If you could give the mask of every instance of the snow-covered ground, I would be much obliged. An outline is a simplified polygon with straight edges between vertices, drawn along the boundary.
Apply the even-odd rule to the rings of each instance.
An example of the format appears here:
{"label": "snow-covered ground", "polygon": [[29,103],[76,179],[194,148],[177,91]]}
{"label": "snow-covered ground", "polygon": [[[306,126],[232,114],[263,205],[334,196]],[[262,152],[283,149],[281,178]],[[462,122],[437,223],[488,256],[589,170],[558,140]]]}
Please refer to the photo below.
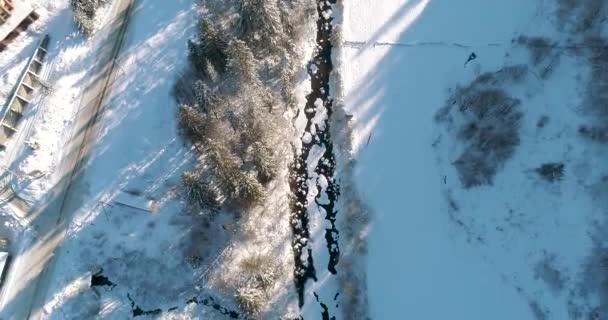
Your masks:
{"label": "snow-covered ground", "polygon": [[[269,299],[273,304],[267,308],[270,317],[297,313],[291,276],[293,259],[289,245],[290,238],[287,175],[291,152],[288,139],[274,150],[284,155],[280,177],[270,187],[272,193],[262,206],[254,209],[235,227],[223,216],[210,228],[204,220],[189,215],[179,191],[181,173],[194,163],[189,148],[178,135],[171,89],[179,72],[183,71],[187,59],[186,40],[194,34],[196,8],[193,1],[159,2],[150,0],[135,0],[124,42],[111,83],[111,90],[105,101],[94,130],[93,146],[72,184],[65,206],[66,234],[53,259],[53,265],[44,276],[51,280],[47,287],[42,284],[39,317],[54,319],[90,318],[97,314],[104,318],[128,318],[149,313],[188,319],[196,315],[205,318],[234,316],[233,285],[242,279],[243,259],[259,255],[271,255],[278,274]],[[58,193],[53,187],[61,179],[62,144],[79,132],[79,109],[88,94],[87,84],[95,80],[98,61],[104,48],[103,35],[115,22],[100,17],[100,35],[86,41],[75,29],[67,1],[48,3],[39,29],[51,35],[49,78],[53,91],[42,99],[40,115],[33,123],[34,129],[28,139],[41,145],[39,150],[24,149],[15,167],[25,172],[39,170],[46,173],[45,178],[26,183],[17,182],[18,193],[33,204],[43,206]],[[33,50],[34,34],[29,34],[11,48],[18,51],[29,45]],[[10,84],[18,75],[20,66],[8,66],[15,76],[5,78],[2,87],[8,95]],[[203,256],[202,266],[192,267],[192,258]],[[304,74],[304,60],[299,84],[311,84]],[[92,275],[101,282],[91,288]],[[284,125],[295,116],[287,112]],[[303,101],[305,93],[300,90],[298,98]],[[8,299],[13,308],[18,300]],[[224,253],[214,259],[221,248]],[[102,12],[113,12],[109,6]],[[232,236],[230,245],[223,247]],[[303,54],[305,60],[312,54]]]}
{"label": "snow-covered ground", "polygon": [[[194,24],[194,12],[191,0],[159,4],[154,1],[135,1],[111,92],[100,119],[101,127],[83,174],[76,182],[76,189],[83,197],[58,255],[56,270],[44,309],[54,319],[70,318],[79,315],[85,317],[98,312],[105,317],[132,317],[131,300],[144,311],[177,307],[182,311],[187,301],[195,296],[196,275],[185,262],[183,246],[187,239],[188,218],[183,212],[177,191],[181,172],[190,164],[191,156],[177,135],[173,100],[170,93],[176,76],[187,60],[185,44]],[[89,289],[86,276],[101,269],[103,275],[116,286],[108,288]]]}
{"label": "snow-covered ground", "polygon": [[[386,0],[382,1],[355,0],[345,2],[343,73],[346,93],[345,107],[354,117],[355,152],[358,163],[355,178],[364,198],[373,209],[367,265],[371,318],[466,319],[580,319],[592,316],[605,319],[605,293],[596,285],[604,280],[595,273],[598,267],[591,259],[605,243],[601,230],[604,207],[605,146],[590,143],[577,135],[578,126],[589,122],[589,113],[585,112],[584,99],[590,75],[585,55],[565,48],[581,39],[562,31],[556,18],[557,1],[483,1]],[[463,151],[464,144],[457,136],[458,124],[437,123],[434,119],[439,109],[450,104],[450,97],[457,86],[465,87],[481,74],[523,64],[525,73],[521,79],[495,83],[521,102],[520,144],[512,157],[500,166],[492,184],[464,189],[453,164]],[[546,37],[557,44],[558,58],[551,63],[551,71],[545,76],[545,60],[535,65],[525,47],[511,41],[521,35]],[[564,162],[566,170],[562,180],[551,183],[540,178],[535,169],[548,162]],[[464,65],[473,51],[477,58]]]}
{"label": "snow-covered ground", "polygon": [[[194,272],[185,261],[186,251],[192,241],[192,220],[183,209],[178,190],[181,172],[191,164],[192,158],[188,148],[177,135],[174,104],[171,91],[175,79],[187,61],[186,39],[193,33],[195,11],[192,1],[159,2],[142,0],[134,1],[129,24],[108,97],[99,118],[93,141],[95,145],[82,165],[82,173],[76,176],[65,211],[68,225],[65,239],[55,256],[55,265],[47,276],[51,279],[42,311],[43,318],[60,319],[86,318],[98,313],[105,318],[130,318],[138,307],[143,312],[159,309],[172,314],[189,318],[196,304],[186,302],[193,298],[208,298],[196,290],[202,268]],[[17,187],[20,195],[34,204],[43,204],[54,196],[53,186],[63,177],[55,175],[63,154],[62,147],[78,128],[72,128],[85,86],[95,69],[99,49],[103,44],[103,35],[87,41],[78,33],[72,20],[68,1],[42,1],[38,6],[42,19],[33,26],[33,31],[21,36],[0,58],[4,72],[0,87],[3,97],[7,96],[37,42],[37,36],[48,32],[51,37],[49,56],[49,81],[52,85],[52,92],[41,99],[39,116],[33,121],[33,130],[28,140],[37,142],[41,148],[32,152],[25,147],[14,166],[24,172],[39,170],[47,174],[44,178]],[[116,286],[89,288],[90,276],[98,271]],[[210,305],[195,313],[208,317],[222,315]],[[115,22],[102,16],[98,19],[101,34]],[[102,11],[104,15],[112,11],[112,3]],[[13,308],[19,302],[8,299]]]}
{"label": "snow-covered ground", "polygon": [[[371,319],[602,319],[608,317],[608,295],[600,284],[607,280],[602,271],[606,257],[606,185],[605,144],[589,142],[580,135],[580,125],[592,126],[595,115],[589,111],[589,84],[598,80],[588,62],[599,57],[585,53],[590,43],[558,19],[558,0],[488,2],[484,0],[443,1],[431,0],[351,0],[322,13],[343,23],[341,49],[333,52],[338,73],[331,75],[329,96],[335,99],[330,122],[322,99],[312,101],[315,127],[305,132],[306,96],[322,65],[310,65],[310,77],[301,72],[296,90],[299,110],[285,113],[285,120],[293,119],[295,138],[296,149],[313,144],[306,160],[310,238],[300,242],[312,252],[318,279],[306,285],[304,309],[298,310],[293,282],[290,243],[287,142],[276,149],[285,155],[281,172],[265,204],[252,210],[235,228],[224,214],[216,227],[210,229],[189,214],[179,193],[180,174],[193,164],[192,154],[177,133],[171,86],[187,61],[186,41],[194,32],[196,10],[193,0],[166,1],[136,0],[111,86],[95,134],[94,145],[72,187],[65,240],[57,251],[42,309],[43,319],[128,318],[149,313],[168,318],[224,318],[236,309],[231,293],[242,275],[245,259],[259,255],[272,256],[276,273],[266,317],[303,315],[307,319],[319,318],[323,308],[338,319],[340,309],[359,310],[357,314],[344,314],[345,318],[365,317],[365,297],[368,293]],[[46,175],[39,180],[14,182],[18,193],[36,207],[52,196],[64,145],[71,135],[83,91],[102,44],[97,36],[87,42],[75,30],[66,0],[36,2],[42,18],[0,55],[0,99],[7,97],[41,35],[48,32],[51,37],[48,72],[53,91],[43,97],[28,140],[41,146],[38,150],[23,149],[11,167],[25,173],[39,170]],[[466,188],[455,164],[467,147],[463,126],[468,118],[451,105],[455,95],[472,83],[502,90],[517,101],[519,143],[486,184]],[[330,143],[317,141],[326,124],[332,124],[340,190],[337,221],[341,254],[336,277],[331,272],[325,231],[331,228],[322,206],[328,203],[328,178],[317,170]],[[541,177],[536,169],[547,163],[564,163],[564,176],[554,179]],[[313,56],[314,25],[309,25],[307,43],[301,48],[303,61]],[[543,36],[556,46],[530,46],[514,38]],[[24,232],[15,220],[7,219],[0,231],[12,235]],[[352,256],[360,251],[367,251],[366,275],[355,273],[360,263]],[[353,148],[340,139],[352,114]],[[224,250],[213,262],[193,268],[191,257],[213,256]],[[109,5],[98,21],[102,28],[113,23],[102,16],[113,10]],[[369,226],[363,212],[367,204],[374,216]],[[354,159],[354,185],[350,185],[351,155]],[[447,106],[443,119],[437,122],[438,111]],[[369,234],[369,245],[355,243]],[[347,284],[349,279],[355,282],[366,279],[366,285]],[[606,35],[586,30],[585,37]],[[347,305],[346,301],[360,302],[359,309]],[[586,16],[592,26],[597,16]],[[608,9],[600,5],[597,13]]]}

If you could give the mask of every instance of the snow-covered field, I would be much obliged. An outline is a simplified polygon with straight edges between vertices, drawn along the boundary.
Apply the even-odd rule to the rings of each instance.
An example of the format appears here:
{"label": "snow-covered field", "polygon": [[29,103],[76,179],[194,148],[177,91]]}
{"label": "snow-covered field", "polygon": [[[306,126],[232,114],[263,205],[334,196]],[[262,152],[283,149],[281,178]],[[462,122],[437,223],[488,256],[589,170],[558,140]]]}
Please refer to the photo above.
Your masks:
{"label": "snow-covered field", "polygon": [[[367,265],[371,318],[465,319],[602,319],[606,317],[605,293],[599,284],[605,281],[597,258],[606,242],[604,229],[605,193],[605,145],[589,142],[578,134],[578,126],[589,123],[592,116],[586,103],[590,75],[584,37],[563,27],[557,19],[558,1],[482,1],[385,0],[381,1],[354,0],[345,3],[343,73],[346,93],[345,106],[354,116],[355,151],[358,162],[355,177],[364,199],[373,209]],[[450,106],[457,86],[464,87],[486,72],[491,76],[501,68],[522,65],[523,75],[514,80],[497,80],[493,84],[520,101],[520,142],[511,157],[499,166],[491,184],[464,188],[454,164],[466,145],[457,135],[464,121],[452,107],[452,123],[435,122],[435,114],[444,106]],[[524,45],[512,41],[521,35],[545,37],[557,45],[535,61]],[[544,163],[564,163],[564,176],[551,183],[535,171]],[[607,9],[595,0],[581,4],[604,16]],[[594,19],[592,14],[570,10],[571,19]],[[464,65],[473,51],[477,57]]]}

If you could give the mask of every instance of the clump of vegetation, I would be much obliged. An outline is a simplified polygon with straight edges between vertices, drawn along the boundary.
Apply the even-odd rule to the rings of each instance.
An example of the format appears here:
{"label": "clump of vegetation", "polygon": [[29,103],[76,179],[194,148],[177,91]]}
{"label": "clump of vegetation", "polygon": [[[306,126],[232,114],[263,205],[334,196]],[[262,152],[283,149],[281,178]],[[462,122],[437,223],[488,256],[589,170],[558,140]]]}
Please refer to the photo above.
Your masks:
{"label": "clump of vegetation", "polygon": [[276,147],[281,142],[278,133],[284,125],[281,115],[292,102],[289,94],[295,77],[297,53],[290,39],[298,39],[299,28],[297,23],[308,14],[310,5],[314,10],[314,1],[306,0],[289,1],[285,0],[232,0],[228,1],[212,0],[205,3],[209,8],[200,21],[196,38],[188,42],[191,68],[177,81],[174,92],[179,105],[178,116],[181,131],[194,145],[200,155],[201,165],[183,178],[189,194],[189,199],[203,206],[229,205],[244,208],[257,204],[265,199],[265,187],[277,176],[278,170]]}
{"label": "clump of vegetation", "polygon": [[95,21],[97,10],[105,4],[106,4],[106,0],[71,0],[71,4],[73,13],[73,17],[77,24],[83,32],[88,35],[92,34],[95,28]]}
{"label": "clump of vegetation", "polygon": [[558,18],[564,27],[570,27],[575,33],[587,32],[601,24],[603,19],[605,16],[605,10],[608,9],[605,0],[558,0]]}
{"label": "clump of vegetation", "polygon": [[549,123],[550,119],[548,116],[544,115],[540,117],[536,124],[537,128],[541,129],[543,128]]}
{"label": "clump of vegetation", "polygon": [[247,315],[255,317],[259,315],[268,302],[269,292],[274,285],[277,277],[277,270],[270,255],[252,255],[243,259],[239,265],[240,273],[240,278],[237,282],[237,285],[235,297],[241,308],[245,311]]}
{"label": "clump of vegetation", "polygon": [[[277,176],[277,155],[274,147],[278,140],[276,132],[281,128],[281,114],[286,109],[278,107],[286,104],[280,90],[272,90],[284,79],[288,79],[294,67],[287,62],[292,60],[296,53],[285,36],[285,29],[294,29],[287,10],[294,6],[294,2],[263,0],[234,0],[221,3],[210,1],[209,5],[218,6],[225,13],[214,11],[216,16],[206,17],[199,22],[197,38],[188,42],[189,54],[192,68],[177,83],[175,93],[179,105],[178,114],[180,127],[185,136],[194,144],[205,164],[208,172],[196,172],[192,175],[206,178],[183,180],[189,190],[209,189],[204,185],[215,185],[219,197],[239,207],[246,207],[261,202],[265,197],[265,186]],[[190,200],[203,201],[200,197]],[[282,83],[286,88],[290,83]]]}
{"label": "clump of vegetation", "polygon": [[521,35],[515,40],[520,45],[524,46],[528,49],[533,65],[539,69],[539,75],[542,79],[546,79],[552,72],[554,70],[560,59],[560,51],[556,50],[556,43],[544,37],[530,37]]}
{"label": "clump of vegetation", "polygon": [[600,127],[591,127],[584,125],[583,125],[579,127],[578,132],[582,137],[589,139],[596,142],[603,143],[607,143],[608,141],[608,128]]}
{"label": "clump of vegetation", "polygon": [[437,121],[457,126],[457,137],[466,144],[463,152],[453,164],[457,170],[463,187],[468,188],[491,183],[499,168],[514,154],[516,146],[520,144],[519,130],[522,114],[520,110],[520,100],[512,97],[501,87],[506,84],[521,81],[526,74],[526,68],[522,66],[510,66],[497,71],[482,74],[466,87],[457,87],[450,99],[450,104],[440,110],[436,117]]}
{"label": "clump of vegetation", "polygon": [[608,69],[608,40],[598,37],[587,38],[586,42],[589,46],[589,60],[591,68],[591,75],[592,79],[590,83],[589,82],[588,102],[597,116],[599,116],[603,124],[608,123],[608,72],[606,72]]}
{"label": "clump of vegetation", "polygon": [[530,37],[521,35],[516,39],[517,43],[527,47],[530,53],[533,64],[537,65],[547,59],[552,52],[555,46],[554,42],[546,38],[542,37]]}
{"label": "clump of vegetation", "polygon": [[[285,112],[294,105],[293,90],[301,59],[292,41],[300,39],[307,21],[316,13],[315,0],[208,0],[202,2],[196,36],[188,42],[189,66],[176,81],[173,92],[177,105],[177,116],[180,133],[193,145],[198,161],[194,168],[183,175],[182,180],[189,204],[203,213],[220,209],[238,213],[237,218],[249,218],[253,208],[267,200],[267,190],[279,175],[282,151],[290,153],[289,144],[281,133],[292,125],[284,117]],[[279,274],[271,255],[252,252],[247,258],[230,256],[237,261],[235,271],[223,272],[215,277],[225,294],[232,296],[249,317],[257,317],[266,309]],[[214,221],[215,214],[194,215],[194,224],[207,224],[196,227],[189,242],[193,243],[184,255],[193,267],[201,266],[212,252],[200,250],[200,243],[206,241],[203,235],[214,237],[214,232],[223,239],[231,236]]]}
{"label": "clump of vegetation", "polygon": [[564,163],[546,163],[535,169],[536,173],[544,179],[550,182],[555,182],[559,181],[563,178],[564,172]]}
{"label": "clump of vegetation", "polygon": [[190,203],[197,204],[200,209],[212,213],[218,212],[219,204],[218,195],[216,189],[207,181],[192,171],[183,173],[182,179],[185,187],[186,187],[187,197]]}

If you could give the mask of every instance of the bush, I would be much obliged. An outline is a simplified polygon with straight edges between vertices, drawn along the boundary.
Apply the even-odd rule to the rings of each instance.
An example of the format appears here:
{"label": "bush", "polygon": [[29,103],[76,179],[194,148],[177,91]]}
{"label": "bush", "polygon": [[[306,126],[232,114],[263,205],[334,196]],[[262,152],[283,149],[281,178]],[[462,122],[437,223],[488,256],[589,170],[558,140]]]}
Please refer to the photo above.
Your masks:
{"label": "bush", "polygon": [[541,176],[544,179],[550,182],[554,182],[559,181],[563,178],[564,172],[564,163],[545,163],[535,170],[537,174]]}
{"label": "bush", "polygon": [[241,170],[241,160],[235,155],[223,144],[215,142],[211,142],[206,149],[210,163],[221,190],[231,197],[238,197],[240,187],[240,183],[244,180],[242,177],[243,173]]}
{"label": "bush", "polygon": [[273,48],[279,48],[278,44],[283,38],[283,26],[281,14],[277,0],[239,0],[238,10],[239,14],[237,29],[240,38],[245,39],[247,43],[261,52],[269,50]]}
{"label": "bush", "polygon": [[[454,123],[456,119],[463,124],[457,124],[458,128],[457,138],[461,140],[466,144],[463,152],[453,164],[458,172],[461,183],[466,188],[487,184],[491,184],[498,170],[514,153],[516,146],[520,143],[519,130],[522,114],[519,108],[521,101],[510,96],[500,87],[505,83],[519,81],[526,72],[518,65],[501,69],[493,73],[483,73],[467,87],[457,88],[449,100],[450,104],[440,110],[435,117],[436,121]],[[451,105],[456,106],[458,113],[454,115]]]}
{"label": "bush", "polygon": [[276,281],[277,273],[271,256],[267,255],[256,254],[245,258],[240,262],[239,267],[241,276],[235,297],[238,303],[247,315],[255,317],[262,311],[268,301],[268,291],[272,289]]}
{"label": "bush", "polygon": [[527,47],[530,53],[531,58],[534,65],[538,65],[548,58],[553,51],[556,44],[546,38],[542,37],[534,37],[520,36],[517,40],[518,43]]}
{"label": "bush", "polygon": [[106,0],[71,0],[71,4],[74,18],[77,24],[83,32],[88,35],[92,34],[95,28],[95,21],[97,9],[98,9],[106,3]]}
{"label": "bush", "polygon": [[189,106],[182,105],[178,110],[178,118],[179,124],[183,134],[187,137],[192,141],[196,143],[202,142],[206,139],[209,125],[209,122],[207,116],[201,112]]}
{"label": "bush", "polygon": [[216,211],[219,206],[218,195],[216,191],[209,182],[203,180],[199,173],[189,172],[185,172],[182,177],[182,180],[186,188],[187,192],[188,199],[192,202],[199,204],[201,208],[210,210],[212,213]]}
{"label": "bush", "polygon": [[267,145],[259,141],[254,143],[251,148],[251,154],[253,163],[257,170],[257,176],[260,182],[265,183],[269,182],[276,177],[277,171],[277,165],[273,156],[272,151]]}
{"label": "bush", "polygon": [[190,40],[188,43],[189,55],[191,61],[196,70],[205,75],[209,75],[211,69],[219,73],[225,72],[227,60],[227,48],[228,44],[221,30],[206,20],[200,20],[198,31],[198,39],[195,41]]}
{"label": "bush", "polygon": [[581,136],[588,139],[601,143],[608,143],[608,129],[603,127],[592,127],[584,126],[584,125],[579,127],[578,131]]}

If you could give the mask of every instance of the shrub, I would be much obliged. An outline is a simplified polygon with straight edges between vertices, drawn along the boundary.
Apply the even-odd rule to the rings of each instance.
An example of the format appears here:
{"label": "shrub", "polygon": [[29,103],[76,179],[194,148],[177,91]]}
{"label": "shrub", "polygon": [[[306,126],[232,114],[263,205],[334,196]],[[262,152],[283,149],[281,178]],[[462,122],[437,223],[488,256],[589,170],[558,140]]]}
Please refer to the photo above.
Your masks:
{"label": "shrub", "polygon": [[202,74],[209,75],[209,70],[213,70],[221,73],[225,71],[227,59],[227,49],[228,43],[220,29],[216,27],[206,20],[200,20],[198,31],[198,37],[196,41],[191,40],[188,42],[189,56],[192,63],[196,70]]}
{"label": "shrub", "polygon": [[244,205],[247,207],[254,204],[260,203],[264,199],[266,194],[264,188],[260,182],[252,174],[246,173],[241,172],[237,194],[244,200]]}
{"label": "shrub", "polygon": [[240,282],[235,295],[237,302],[247,315],[255,317],[263,310],[268,301],[268,291],[275,285],[277,273],[276,269],[270,256],[268,255],[255,254],[243,259],[239,265],[241,273]]}
{"label": "shrub", "polygon": [[218,195],[216,191],[209,182],[203,180],[199,173],[189,172],[185,172],[182,177],[182,180],[186,188],[187,192],[188,199],[192,202],[199,204],[201,208],[205,209],[209,209],[211,212],[215,212],[219,206]]}
{"label": "shrub", "polygon": [[92,34],[95,28],[95,19],[97,10],[106,3],[106,0],[71,0],[71,4],[74,18],[77,24],[85,34],[89,35]]}
{"label": "shrub", "polygon": [[252,144],[251,150],[252,160],[257,170],[257,175],[259,180],[263,183],[267,183],[276,177],[277,171],[277,165],[272,153],[272,150],[267,145],[259,141]]}
{"label": "shrub", "polygon": [[536,173],[544,179],[550,182],[554,182],[558,181],[562,179],[564,174],[564,163],[546,163],[538,167],[540,168],[535,169]]}
{"label": "shrub", "polygon": [[240,188],[240,183],[245,179],[242,179],[243,172],[241,172],[241,160],[235,155],[223,144],[215,142],[211,142],[207,147],[208,158],[211,164],[212,168],[221,190],[226,194],[234,198],[238,196]]}
{"label": "shrub", "polygon": [[207,136],[206,134],[209,123],[206,115],[199,111],[189,106],[184,105],[178,108],[178,119],[179,123],[182,133],[192,141],[196,143],[203,142]]}
{"label": "shrub", "polygon": [[[457,138],[465,142],[465,149],[453,164],[458,172],[463,187],[468,188],[491,183],[498,170],[514,153],[516,146],[520,143],[519,130],[522,114],[519,108],[521,101],[510,96],[500,87],[505,83],[519,81],[523,77],[526,69],[519,66],[511,66],[499,70],[495,72],[482,74],[467,87],[457,88],[449,99],[448,105],[440,110],[435,118],[437,122],[457,123],[458,130]],[[458,113],[454,114],[451,106],[455,106]]]}
{"label": "shrub", "polygon": [[277,48],[279,43],[282,39],[283,31],[283,26],[281,16],[277,0],[239,0],[238,10],[239,14],[237,30],[241,38],[246,40],[249,45],[260,50],[257,51],[265,51],[272,48]]}
{"label": "shrub", "polygon": [[551,53],[552,53],[555,46],[555,43],[546,38],[542,37],[534,37],[520,36],[517,40],[518,43],[527,47],[527,48],[530,53],[531,58],[534,65],[538,65],[548,58]]}
{"label": "shrub", "polygon": [[257,70],[256,60],[251,50],[246,43],[240,40],[232,40],[228,46],[227,70],[230,74],[232,80],[231,82],[235,84],[240,88],[244,85],[259,85],[259,80],[257,74]]}

